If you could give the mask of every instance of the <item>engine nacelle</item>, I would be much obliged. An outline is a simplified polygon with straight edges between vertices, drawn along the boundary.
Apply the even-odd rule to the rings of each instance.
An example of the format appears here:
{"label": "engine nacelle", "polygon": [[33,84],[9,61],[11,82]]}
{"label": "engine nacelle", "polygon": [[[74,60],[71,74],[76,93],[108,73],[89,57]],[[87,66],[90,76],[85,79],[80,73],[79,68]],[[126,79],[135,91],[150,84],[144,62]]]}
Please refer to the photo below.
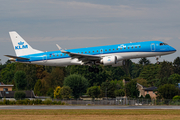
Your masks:
{"label": "engine nacelle", "polygon": [[117,57],[115,56],[106,56],[108,57],[103,57],[103,60],[102,58],[101,62],[104,66],[116,64],[117,62]]}
{"label": "engine nacelle", "polygon": [[119,61],[115,64],[111,66],[113,67],[124,66],[126,64],[125,60],[121,60],[123,61]]}

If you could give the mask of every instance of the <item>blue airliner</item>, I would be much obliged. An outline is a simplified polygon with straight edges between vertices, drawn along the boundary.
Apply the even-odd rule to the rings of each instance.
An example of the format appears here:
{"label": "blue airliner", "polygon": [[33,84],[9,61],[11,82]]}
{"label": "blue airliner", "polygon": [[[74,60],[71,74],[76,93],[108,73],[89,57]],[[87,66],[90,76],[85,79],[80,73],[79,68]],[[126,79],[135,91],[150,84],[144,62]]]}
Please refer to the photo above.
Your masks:
{"label": "blue airliner", "polygon": [[46,52],[34,49],[16,32],[12,31],[13,32],[9,32],[13,45],[16,55],[17,56],[9,55],[4,55],[11,58],[9,60],[17,62],[27,63],[30,64],[34,64],[50,66],[58,66],[79,65],[88,65],[90,66],[95,65],[99,65],[101,64],[105,66],[110,65],[113,67],[121,66],[124,65],[124,60],[129,59],[141,58],[146,57],[154,57],[175,53],[176,51],[177,50],[167,44],[160,41],[149,41],[143,42],[129,43],[112,45],[102,46],[92,47],[73,49],[63,50],[60,46],[56,44],[59,49],[58,51],[54,51]]}

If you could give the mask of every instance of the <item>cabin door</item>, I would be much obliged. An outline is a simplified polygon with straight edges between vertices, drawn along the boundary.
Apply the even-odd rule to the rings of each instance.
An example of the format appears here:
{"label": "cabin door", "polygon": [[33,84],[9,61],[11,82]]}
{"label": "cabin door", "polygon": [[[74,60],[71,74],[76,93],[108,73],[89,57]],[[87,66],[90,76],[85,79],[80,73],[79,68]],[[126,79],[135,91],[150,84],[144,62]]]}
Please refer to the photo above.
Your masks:
{"label": "cabin door", "polygon": [[151,51],[155,51],[155,44],[153,42],[151,45]]}
{"label": "cabin door", "polygon": [[43,62],[47,62],[47,55],[43,55]]}

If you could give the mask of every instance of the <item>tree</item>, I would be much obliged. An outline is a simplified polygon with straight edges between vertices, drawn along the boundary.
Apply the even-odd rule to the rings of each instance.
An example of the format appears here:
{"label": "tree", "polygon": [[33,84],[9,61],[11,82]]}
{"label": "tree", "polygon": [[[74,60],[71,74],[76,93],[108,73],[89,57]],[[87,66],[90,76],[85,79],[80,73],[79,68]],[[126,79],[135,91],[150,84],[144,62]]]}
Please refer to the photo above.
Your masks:
{"label": "tree", "polygon": [[150,61],[144,57],[145,58],[142,58],[139,60],[139,64],[143,65],[147,65],[150,64]]}
{"label": "tree", "polygon": [[26,95],[24,91],[16,91],[14,97],[16,100],[23,99],[27,96]]}
{"label": "tree", "polygon": [[153,80],[157,78],[157,75],[159,70],[159,66],[157,64],[153,65],[149,64],[151,65],[147,65],[143,67],[143,69],[140,74],[139,78],[143,78],[143,79],[147,80],[147,84],[151,84],[149,85],[154,86],[156,82],[157,81]]}
{"label": "tree", "polygon": [[115,92],[115,96],[125,96],[125,92],[124,89],[121,89],[113,91]]}
{"label": "tree", "polygon": [[165,84],[161,86],[158,88],[158,98],[171,99],[176,95],[178,94],[178,89],[175,85],[171,84]]}
{"label": "tree", "polygon": [[17,63],[8,63],[5,68],[1,70],[1,78],[0,78],[3,83],[5,84],[12,83],[14,76],[15,68],[15,64]]}
{"label": "tree", "polygon": [[40,78],[36,83],[34,87],[34,91],[35,95],[40,96],[42,95],[42,91],[41,93],[42,88],[42,84]]}
{"label": "tree", "polygon": [[146,80],[142,78],[136,78],[137,82],[138,83],[146,87],[148,87],[147,80]]}
{"label": "tree", "polygon": [[145,97],[145,99],[151,99],[151,98],[149,94],[146,94]]}
{"label": "tree", "polygon": [[65,78],[64,82],[64,86],[69,86],[72,90],[73,92],[72,93],[75,98],[79,98],[79,96],[80,96],[84,93],[85,93],[88,86],[88,80],[84,77],[80,75],[76,74],[71,74],[73,75],[69,75],[69,76]]}
{"label": "tree", "polygon": [[132,68],[132,61],[130,59],[126,59],[128,60],[125,60],[125,65],[123,66],[123,70],[124,70],[127,76],[131,76]]}
{"label": "tree", "polygon": [[172,84],[177,85],[180,81],[180,75],[178,74],[172,74],[168,79],[168,84]]}
{"label": "tree", "polygon": [[60,91],[61,93],[61,87],[59,86],[58,85],[54,91],[54,98],[60,99],[61,98],[62,98]]}
{"label": "tree", "polygon": [[180,96],[178,95],[177,95],[173,97],[173,101],[180,101]]}
{"label": "tree", "polygon": [[30,90],[32,90],[33,89],[35,84],[37,80],[36,73],[36,65],[28,64],[20,63],[16,63],[15,67],[15,71],[24,71],[26,74],[27,85],[26,88]]}
{"label": "tree", "polygon": [[68,86],[63,86],[61,89],[60,94],[61,92],[62,98],[70,98],[71,97],[72,91],[70,87]]}
{"label": "tree", "polygon": [[177,57],[174,61],[173,63],[174,67],[174,72],[178,74],[180,74],[180,57]]}
{"label": "tree", "polygon": [[57,68],[53,68],[51,73],[46,73],[48,72],[44,73],[47,75],[43,78],[43,80],[45,83],[46,88],[51,88],[55,89],[57,86],[61,86],[62,87],[63,86],[64,76],[64,72],[63,68],[55,67]]}
{"label": "tree", "polygon": [[115,98],[113,97],[115,97],[115,93],[114,92],[116,89],[116,84],[114,82],[106,81],[107,82],[103,82],[101,85],[101,92],[102,96],[107,97]]}
{"label": "tree", "polygon": [[14,76],[14,78],[16,85],[16,89],[19,90],[25,90],[25,89],[27,85],[26,77],[26,73],[23,71],[17,71]]}
{"label": "tree", "polygon": [[100,94],[100,87],[98,86],[93,86],[89,88],[88,87],[87,93],[88,95],[94,99],[94,98],[98,98],[98,97]]}
{"label": "tree", "polygon": [[163,85],[168,83],[168,80],[169,76],[173,74],[174,72],[174,70],[171,62],[168,62],[164,61],[160,64],[159,69],[159,71],[157,75],[157,76],[159,79],[159,85]]}
{"label": "tree", "polygon": [[132,98],[137,98],[139,96],[139,92],[137,88],[137,82],[134,80],[132,80],[126,84],[125,87],[126,92],[126,96],[128,96]]}

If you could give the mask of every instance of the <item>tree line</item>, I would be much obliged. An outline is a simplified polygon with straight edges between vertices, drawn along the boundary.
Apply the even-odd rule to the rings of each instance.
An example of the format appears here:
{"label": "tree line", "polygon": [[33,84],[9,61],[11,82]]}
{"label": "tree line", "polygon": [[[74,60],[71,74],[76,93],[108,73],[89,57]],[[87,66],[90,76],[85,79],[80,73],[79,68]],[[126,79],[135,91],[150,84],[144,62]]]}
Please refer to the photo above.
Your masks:
{"label": "tree line", "polygon": [[[69,98],[73,96],[74,98],[78,98],[83,95],[88,95],[93,98],[100,97],[110,97],[123,96],[125,95],[130,97],[135,98],[139,96],[139,92],[137,89],[136,84],[138,83],[146,87],[154,86],[158,87],[159,92],[158,97],[163,98],[169,95],[163,95],[165,94],[160,92],[160,91],[164,92],[167,88],[175,90],[175,91],[169,94],[174,95],[170,97],[172,97],[179,94],[179,90],[177,90],[178,83],[180,83],[180,57],[178,57],[172,62],[164,61],[159,64],[152,64],[149,60],[145,58],[141,58],[138,63],[134,63],[130,60],[126,60],[124,66],[116,67],[98,65],[100,66],[91,66],[99,68],[99,73],[89,72],[88,70],[89,66],[82,66],[74,65],[66,67],[57,67],[36,65],[19,63],[12,63],[8,61],[4,64],[0,64],[0,82],[3,82],[5,84],[13,84],[14,86],[13,90],[19,91],[20,90],[34,90],[35,95],[40,96],[50,96],[53,98]],[[123,84],[123,79],[130,82],[126,83],[128,84]],[[166,87],[170,85],[172,87]]]}

